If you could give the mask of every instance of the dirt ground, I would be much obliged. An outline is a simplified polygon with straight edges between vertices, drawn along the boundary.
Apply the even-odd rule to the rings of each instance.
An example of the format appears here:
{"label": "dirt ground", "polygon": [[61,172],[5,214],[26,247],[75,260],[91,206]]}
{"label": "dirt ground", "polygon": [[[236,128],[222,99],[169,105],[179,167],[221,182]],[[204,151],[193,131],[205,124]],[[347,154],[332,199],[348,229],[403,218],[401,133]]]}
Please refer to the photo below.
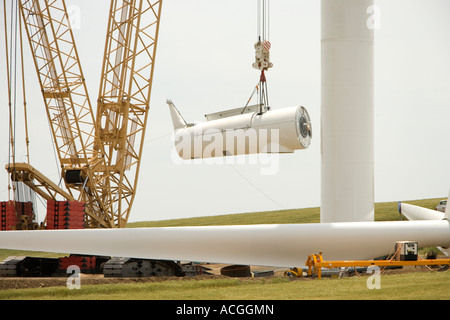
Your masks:
{"label": "dirt ground", "polygon": [[[224,276],[215,276],[205,275],[187,278],[169,277],[157,277],[135,278],[106,278],[102,275],[89,275],[81,274],[81,283],[84,285],[98,285],[109,284],[132,283],[139,283],[160,282],[170,280],[179,280],[181,281],[187,279],[209,279],[222,277]],[[17,289],[45,288],[46,287],[65,287],[66,285],[67,278],[63,277],[54,277],[49,278],[0,278],[0,290]]]}
{"label": "dirt ground", "polygon": [[[212,279],[229,278],[220,274],[220,270],[224,265],[212,265],[208,264],[206,267],[210,268],[210,275],[199,275],[192,277],[156,277],[134,278],[105,278],[102,274],[98,275],[82,274],[81,277],[81,284],[86,285],[118,284],[121,283],[143,283],[160,282],[170,280],[182,281],[191,280],[199,280]],[[66,286],[67,277],[50,277],[48,278],[0,278],[0,290],[19,289],[24,289]],[[397,274],[411,272],[428,272],[431,270],[437,270],[437,267],[430,268],[426,266],[406,266],[400,269],[382,270],[382,274]],[[286,277],[285,272],[289,269],[283,268],[251,267],[252,272],[273,270],[273,275],[265,276],[265,278]],[[289,277],[293,281],[310,281],[314,279],[309,277]],[[357,276],[365,276],[363,275],[354,275]],[[245,279],[249,278],[241,278]]]}

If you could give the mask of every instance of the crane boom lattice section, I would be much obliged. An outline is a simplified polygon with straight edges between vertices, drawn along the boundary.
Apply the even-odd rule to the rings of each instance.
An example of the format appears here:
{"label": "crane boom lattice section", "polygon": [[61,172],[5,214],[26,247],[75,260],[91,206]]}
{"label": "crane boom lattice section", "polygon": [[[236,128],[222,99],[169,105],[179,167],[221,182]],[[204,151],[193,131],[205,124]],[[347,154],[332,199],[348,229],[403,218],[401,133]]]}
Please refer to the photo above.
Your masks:
{"label": "crane boom lattice section", "polygon": [[[88,226],[97,226],[108,227],[107,218],[100,199],[90,184],[94,181],[89,181],[90,174],[90,167],[96,165],[104,159],[99,153],[96,144],[95,120],[79,58],[66,6],[64,0],[20,0],[20,8],[38,77],[53,138],[62,169],[61,173],[65,180],[70,195],[76,198],[72,191],[77,191],[79,200],[86,201],[87,222]],[[72,180],[74,171],[80,178],[84,179],[83,188],[76,184],[69,184],[67,179]]]}
{"label": "crane boom lattice section", "polygon": [[149,109],[162,0],[111,0],[111,4],[102,69],[96,117],[92,109],[72,31],[69,17],[64,0],[20,0],[20,8],[38,76],[53,137],[62,169],[61,173],[71,197],[86,202],[87,227],[125,227],[135,195]]}
{"label": "crane boom lattice section", "polygon": [[95,169],[97,178],[96,185],[98,192],[102,193],[103,203],[108,210],[116,226],[122,227],[128,219],[135,194],[149,109],[150,99],[162,1],[136,0],[115,0],[111,4],[101,82],[100,86],[96,121],[98,145],[102,146],[105,159],[104,166]]}
{"label": "crane boom lattice section", "polygon": [[22,0],[20,4],[21,11],[33,56],[50,124],[61,165],[75,168],[86,165],[96,154],[94,148],[95,136],[94,117],[72,32],[64,0]]}

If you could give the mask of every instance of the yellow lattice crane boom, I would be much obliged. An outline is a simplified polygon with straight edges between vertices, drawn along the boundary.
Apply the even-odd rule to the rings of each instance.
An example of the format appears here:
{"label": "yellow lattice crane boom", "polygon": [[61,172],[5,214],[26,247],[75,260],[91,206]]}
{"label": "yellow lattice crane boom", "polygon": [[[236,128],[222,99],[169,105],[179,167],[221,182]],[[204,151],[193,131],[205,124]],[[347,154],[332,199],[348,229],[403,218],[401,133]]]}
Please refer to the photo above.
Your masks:
{"label": "yellow lattice crane boom", "polygon": [[[47,179],[30,165],[24,166],[8,165],[8,169],[17,181],[23,181],[35,191],[50,190],[48,197],[54,198],[56,194],[85,202],[87,217],[86,226],[91,228],[106,227],[126,227],[135,195],[149,110],[162,0],[111,0],[104,56],[96,112],[92,107],[64,0],[19,0],[20,11],[33,58],[61,168],[61,175],[64,179],[68,194],[54,184],[46,183]],[[29,176],[38,177],[39,186],[33,184]]]}
{"label": "yellow lattice crane boom", "polygon": [[101,149],[104,160],[103,167],[94,168],[97,180],[95,184],[98,193],[102,193],[102,203],[109,212],[108,218],[114,220],[115,225],[123,227],[128,220],[135,193],[142,153],[145,133],[148,117],[158,35],[162,1],[117,1],[111,1],[107,36],[97,108],[96,126],[97,130],[96,143]]}

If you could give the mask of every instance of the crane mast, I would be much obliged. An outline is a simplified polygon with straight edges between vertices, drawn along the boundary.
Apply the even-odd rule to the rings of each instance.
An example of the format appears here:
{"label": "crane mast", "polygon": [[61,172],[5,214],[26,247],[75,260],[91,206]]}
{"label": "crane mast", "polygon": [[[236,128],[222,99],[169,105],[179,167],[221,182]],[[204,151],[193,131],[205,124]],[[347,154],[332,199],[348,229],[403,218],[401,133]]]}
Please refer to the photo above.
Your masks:
{"label": "crane mast", "polygon": [[21,11],[40,84],[48,118],[51,124],[52,133],[57,150],[61,166],[65,168],[76,168],[87,165],[95,152],[93,147],[95,139],[94,118],[79,58],[64,1],[60,0],[53,1],[23,0],[21,4]]}
{"label": "crane mast", "polygon": [[[97,150],[94,149],[95,135],[95,125],[94,115],[81,66],[66,7],[64,0],[43,1],[39,0],[21,0],[20,9],[36,70],[55,147],[61,167],[61,177],[72,177],[74,173],[85,171],[98,156]],[[87,205],[88,221],[94,220],[99,224],[104,224],[105,219],[99,211],[93,209],[91,205]],[[70,195],[74,198],[73,190],[65,178]],[[78,199],[86,201],[86,194],[79,194]],[[27,177],[29,174],[15,173],[16,177]]]}
{"label": "crane mast", "polygon": [[111,4],[99,93],[97,108],[96,127],[97,131],[96,144],[101,147],[105,162],[95,170],[97,179],[95,186],[101,196],[102,202],[116,226],[123,227],[128,219],[134,198],[137,183],[148,116],[155,58],[158,36],[162,1],[134,0],[114,0]]}
{"label": "crane mast", "polygon": [[[21,168],[11,173],[15,180],[24,182],[40,194],[47,190],[47,200],[59,194],[67,198],[86,202],[86,228],[104,228],[125,227],[135,197],[149,108],[162,0],[111,0],[111,3],[96,114],[94,115],[64,0],[19,0],[20,10],[33,57],[54,142],[61,167],[61,173],[69,194],[50,182],[30,165],[12,166],[8,168]],[[38,177],[39,184],[34,185],[30,177]]]}

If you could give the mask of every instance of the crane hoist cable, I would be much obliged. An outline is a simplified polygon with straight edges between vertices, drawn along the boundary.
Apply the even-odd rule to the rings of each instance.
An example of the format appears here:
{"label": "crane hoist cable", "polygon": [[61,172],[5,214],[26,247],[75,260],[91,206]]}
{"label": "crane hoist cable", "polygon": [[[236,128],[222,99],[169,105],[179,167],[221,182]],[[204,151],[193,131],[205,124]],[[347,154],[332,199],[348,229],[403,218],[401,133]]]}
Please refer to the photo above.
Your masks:
{"label": "crane hoist cable", "polygon": [[[18,39],[14,36],[13,30],[16,29],[16,35],[17,33],[17,10],[15,15],[14,12],[14,5],[11,1],[10,14],[10,24],[9,29],[10,35],[8,32],[8,24],[6,2],[4,0],[4,14],[5,34],[6,66],[8,93],[8,112],[9,117],[8,134],[9,145],[8,150],[8,169],[11,165],[11,156],[14,164],[15,156],[15,126],[14,122],[15,118],[16,100],[16,90],[15,86],[16,80],[16,59],[12,59],[17,56],[13,54],[13,48],[17,49],[17,41],[13,41]],[[8,189],[10,192],[12,188],[11,186],[10,179],[8,179]],[[14,86],[14,98],[13,95],[13,84]],[[14,29],[14,20],[16,24]],[[16,7],[17,9],[17,2]]]}
{"label": "crane hoist cable", "polygon": [[[23,122],[24,126],[26,154],[27,164],[30,160],[29,143],[27,105],[26,94],[23,46],[22,23],[22,18],[19,12],[19,1],[15,0],[10,3],[10,24],[8,29],[8,22],[7,9],[5,0],[3,5],[4,13],[6,61],[6,68],[8,91],[8,102],[9,120],[8,131],[9,135],[8,162],[8,172],[14,172],[8,179],[9,200],[10,196],[11,189],[13,192],[13,201],[19,201],[24,200],[33,202],[34,196],[29,188],[14,180],[14,176],[17,153],[17,118],[18,120],[17,110],[18,96],[19,90],[22,94],[24,118]],[[20,72],[21,80],[21,91],[19,87],[18,78]]]}
{"label": "crane hoist cable", "polygon": [[257,95],[257,103],[260,107],[260,114],[264,113],[266,111],[270,110],[269,102],[268,98],[267,81],[264,70],[261,71],[260,79],[258,83],[255,87],[252,93],[245,106],[242,110],[241,114],[243,114],[247,108],[249,104],[255,95],[256,93]]}
{"label": "crane hoist cable", "polygon": [[269,0],[258,0],[257,11],[257,24],[258,40],[261,41],[270,41],[270,29]]}
{"label": "crane hoist cable", "polygon": [[255,92],[258,92],[258,99],[257,103],[260,107],[260,115],[270,109],[269,105],[268,94],[267,81],[265,72],[274,66],[270,61],[270,54],[271,44],[269,40],[270,38],[270,19],[269,0],[258,0],[257,7],[257,41],[254,46],[255,48],[255,61],[253,64],[253,68],[261,71],[259,81],[244,109],[247,107]]}
{"label": "crane hoist cable", "polygon": [[22,26],[22,17],[19,13],[19,25],[20,47],[21,64],[22,78],[22,83],[23,105],[24,113],[25,139],[26,151],[27,163],[30,163],[30,160],[29,143],[30,145],[28,126],[27,101],[26,96],[25,71],[24,62],[23,41]]}

